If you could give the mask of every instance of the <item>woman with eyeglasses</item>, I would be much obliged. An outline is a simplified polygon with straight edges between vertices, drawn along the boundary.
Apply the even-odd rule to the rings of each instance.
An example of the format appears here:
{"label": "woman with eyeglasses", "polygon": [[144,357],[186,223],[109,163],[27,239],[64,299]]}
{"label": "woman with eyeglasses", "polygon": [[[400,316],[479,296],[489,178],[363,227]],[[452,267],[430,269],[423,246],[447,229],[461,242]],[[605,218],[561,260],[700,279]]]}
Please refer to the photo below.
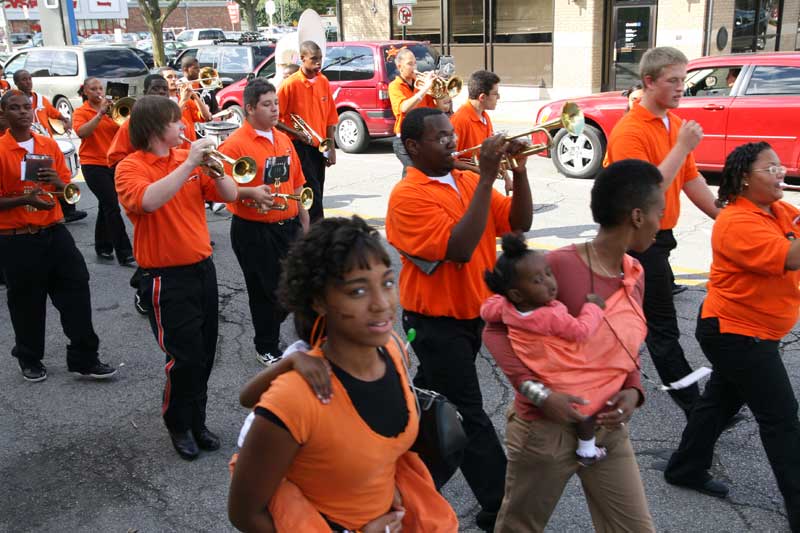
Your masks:
{"label": "woman with eyeglasses", "polygon": [[781,185],[787,171],[769,144],[761,142],[746,144],[737,148],[727,157],[718,192],[718,204],[722,209],[712,230],[712,262],[707,295],[698,315],[696,336],[704,353],[713,366],[713,371],[702,395],[692,410],[678,450],[671,457],[664,477],[669,483],[686,487],[717,497],[724,497],[729,489],[709,475],[715,443],[728,420],[746,403],[755,416],[764,448],[784,499],[791,530],[800,532],[800,426],[797,401],[779,350],[780,341],[796,325],[800,303],[800,224],[800,209],[784,201]]}

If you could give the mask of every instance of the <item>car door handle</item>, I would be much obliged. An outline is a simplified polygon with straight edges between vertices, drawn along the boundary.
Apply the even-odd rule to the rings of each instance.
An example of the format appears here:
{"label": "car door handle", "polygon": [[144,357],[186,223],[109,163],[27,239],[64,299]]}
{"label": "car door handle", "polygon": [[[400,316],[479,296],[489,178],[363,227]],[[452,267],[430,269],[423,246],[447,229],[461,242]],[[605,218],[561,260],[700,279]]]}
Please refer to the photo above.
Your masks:
{"label": "car door handle", "polygon": [[703,109],[708,110],[722,110],[726,107],[724,105],[714,104],[707,104],[703,106]]}

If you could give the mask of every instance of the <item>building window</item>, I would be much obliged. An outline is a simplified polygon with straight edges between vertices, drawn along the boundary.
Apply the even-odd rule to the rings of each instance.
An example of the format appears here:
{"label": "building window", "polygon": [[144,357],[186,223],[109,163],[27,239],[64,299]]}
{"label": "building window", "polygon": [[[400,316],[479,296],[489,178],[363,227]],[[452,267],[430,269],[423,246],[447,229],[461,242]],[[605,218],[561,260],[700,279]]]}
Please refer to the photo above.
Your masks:
{"label": "building window", "polygon": [[[441,9],[440,0],[418,0],[416,5],[413,6],[413,24],[406,27],[406,39],[413,40],[428,41],[434,44],[441,44]],[[398,39],[402,38],[402,27],[396,24],[397,12],[397,7],[392,7],[395,23],[393,26],[393,38]]]}
{"label": "building window", "polygon": [[736,0],[734,6],[733,35],[731,51],[734,53],[749,52],[774,51],[779,50],[778,33],[782,17],[780,0]]}
{"label": "building window", "polygon": [[552,35],[554,23],[554,0],[495,0],[493,29],[494,43],[552,43]]}
{"label": "building window", "polygon": [[468,44],[483,43],[484,23],[484,4],[483,0],[449,0],[450,26],[450,42],[456,44]]}

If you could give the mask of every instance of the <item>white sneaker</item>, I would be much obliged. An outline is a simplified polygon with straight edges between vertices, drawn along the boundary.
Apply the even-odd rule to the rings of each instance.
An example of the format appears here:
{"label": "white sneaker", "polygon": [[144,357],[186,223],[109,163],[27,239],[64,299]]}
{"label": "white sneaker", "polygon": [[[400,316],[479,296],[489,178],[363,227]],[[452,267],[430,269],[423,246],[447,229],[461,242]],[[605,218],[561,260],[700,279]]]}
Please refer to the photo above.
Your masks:
{"label": "white sneaker", "polygon": [[265,366],[270,366],[278,361],[282,358],[282,354],[277,356],[272,354],[268,352],[263,354],[257,352],[255,357],[258,362]]}
{"label": "white sneaker", "polygon": [[218,213],[222,210],[226,208],[226,204],[224,203],[218,203],[214,202],[216,203],[212,203],[211,209],[213,213]]}

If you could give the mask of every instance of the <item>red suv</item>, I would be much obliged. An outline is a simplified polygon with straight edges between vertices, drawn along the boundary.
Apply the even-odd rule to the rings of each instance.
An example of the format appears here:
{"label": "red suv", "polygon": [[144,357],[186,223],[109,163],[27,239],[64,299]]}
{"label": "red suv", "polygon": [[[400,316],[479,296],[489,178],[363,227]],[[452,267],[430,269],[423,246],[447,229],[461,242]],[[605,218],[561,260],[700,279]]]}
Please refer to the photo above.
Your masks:
{"label": "red suv", "polygon": [[[763,54],[745,54],[703,57],[689,62],[684,95],[675,113],[685,120],[695,120],[702,126],[705,136],[693,153],[700,171],[720,172],[727,156],[735,147],[748,142],[766,141],[770,143],[787,169],[790,176],[800,176],[800,147],[798,127],[800,120],[800,52],[782,52]],[[581,106],[586,118],[586,127],[580,136],[571,136],[563,129],[554,133],[554,143],[551,153],[541,153],[552,157],[555,167],[560,173],[573,178],[593,178],[601,167],[608,138],[614,126],[626,111],[627,99],[618,92],[608,92],[571,100]],[[555,118],[566,100],[548,103],[539,112],[536,123]]]}
{"label": "red suv", "polygon": [[[417,59],[417,69],[424,72],[435,68],[440,54],[427,43],[415,41],[354,41],[327,43],[322,71],[330,81],[339,117],[336,133],[336,146],[349,153],[364,152],[372,138],[393,136],[394,119],[388,95],[388,85],[398,73],[393,59],[395,51],[402,46],[413,51]],[[247,78],[234,83],[217,93],[218,103],[222,109],[230,108],[240,119],[243,115],[242,108],[243,90],[248,80],[257,77],[269,79],[275,76],[274,56],[269,56]]]}

